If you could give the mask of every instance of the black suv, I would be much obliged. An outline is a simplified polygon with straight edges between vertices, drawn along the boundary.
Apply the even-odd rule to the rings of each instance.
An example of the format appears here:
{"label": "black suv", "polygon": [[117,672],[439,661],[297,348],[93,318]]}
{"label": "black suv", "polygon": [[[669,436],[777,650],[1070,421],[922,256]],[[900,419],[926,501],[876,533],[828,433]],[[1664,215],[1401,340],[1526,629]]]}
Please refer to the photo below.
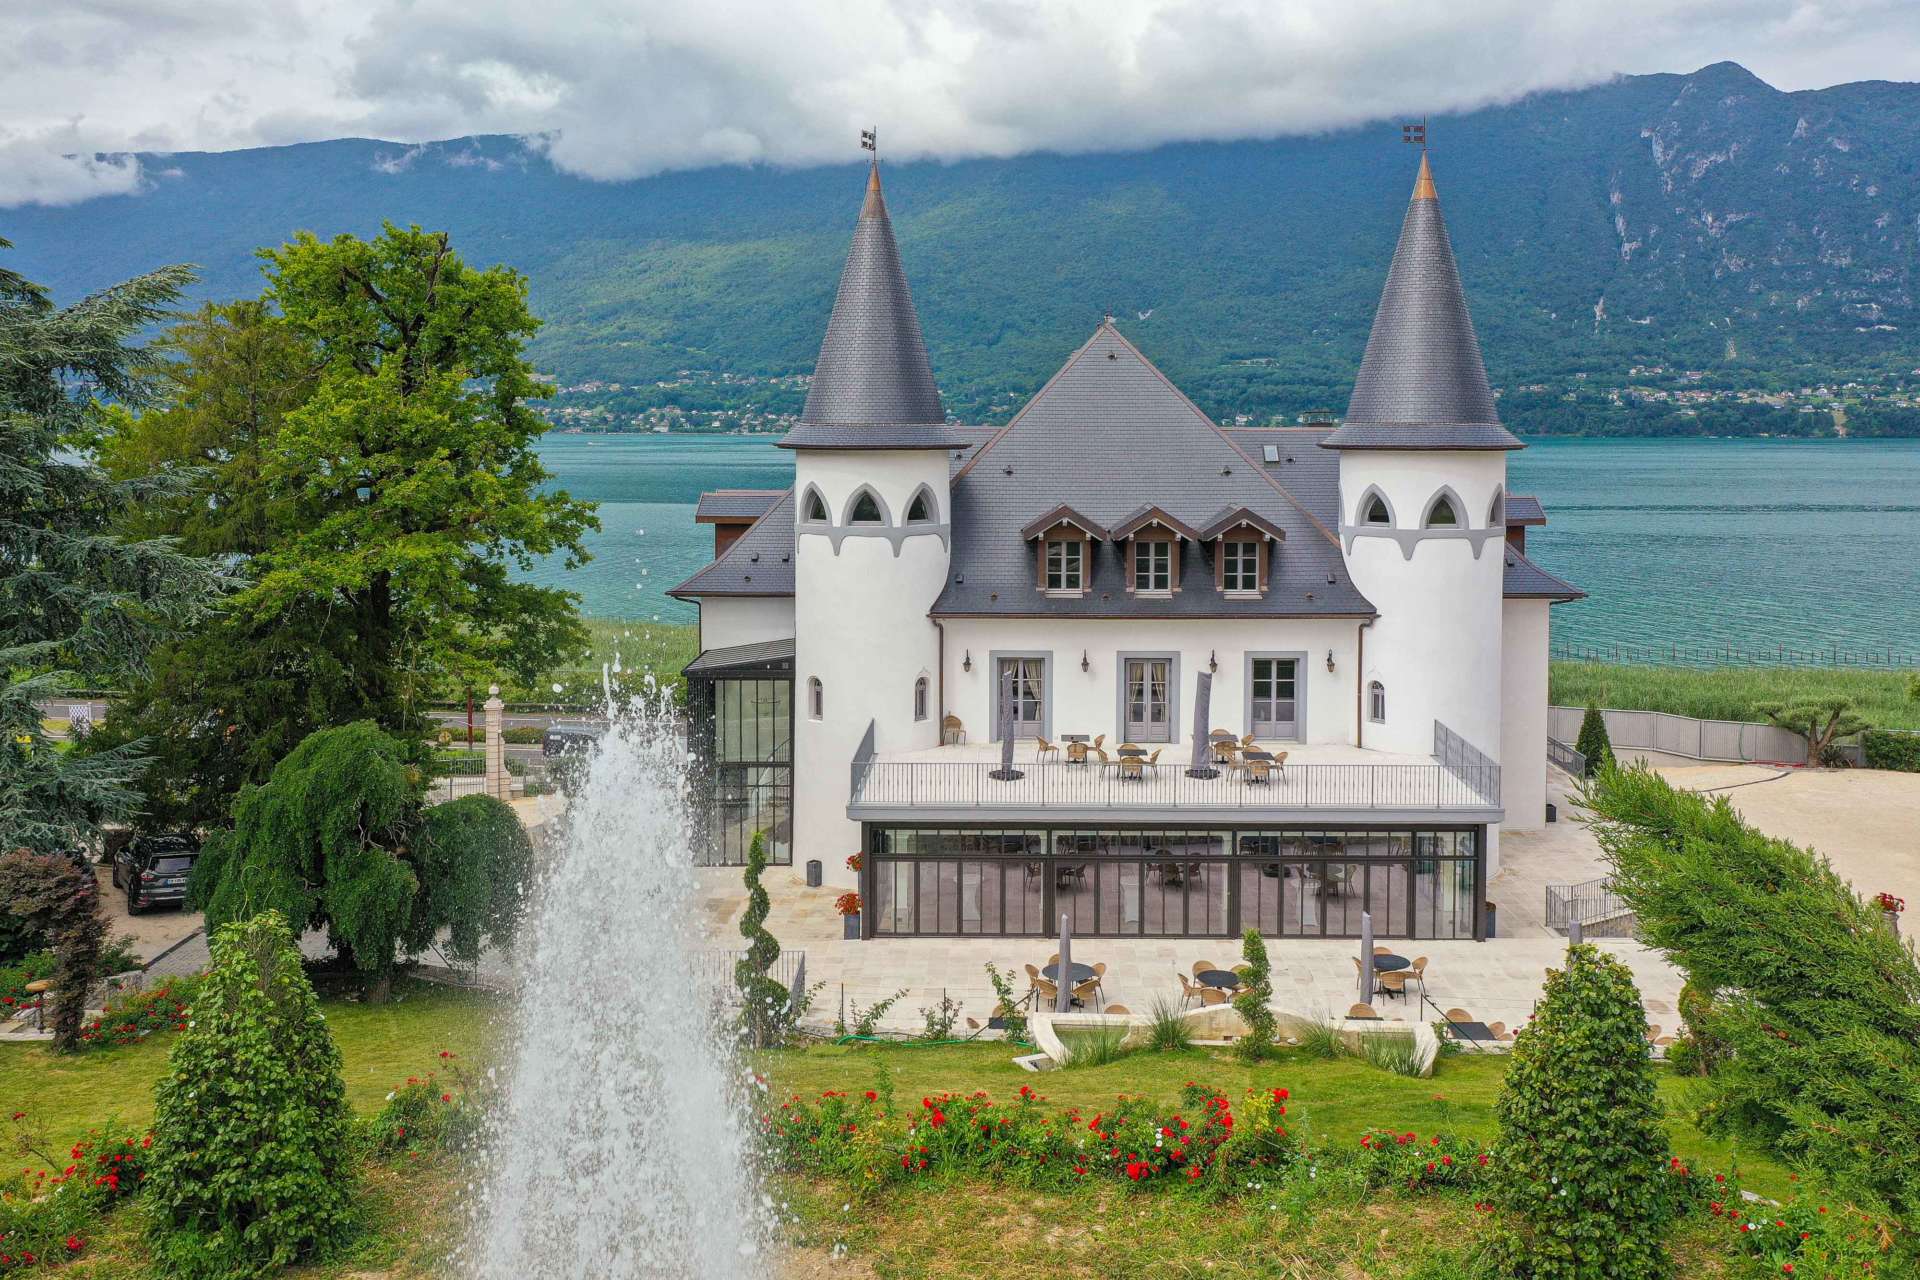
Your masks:
{"label": "black suv", "polygon": [[187,879],[199,853],[199,839],[187,834],[138,836],[117,852],[113,859],[111,876],[113,887],[126,889],[128,915],[137,915],[150,906],[183,904],[187,895]]}
{"label": "black suv", "polygon": [[581,722],[563,722],[552,724],[546,729],[542,739],[542,755],[548,758],[588,753],[596,742],[606,734],[607,726]]}

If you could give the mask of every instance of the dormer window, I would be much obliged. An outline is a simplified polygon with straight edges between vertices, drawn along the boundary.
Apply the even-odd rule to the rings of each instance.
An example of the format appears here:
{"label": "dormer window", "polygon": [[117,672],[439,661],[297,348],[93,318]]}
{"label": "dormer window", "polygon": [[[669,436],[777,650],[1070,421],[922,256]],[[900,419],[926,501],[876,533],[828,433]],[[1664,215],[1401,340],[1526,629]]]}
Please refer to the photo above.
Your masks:
{"label": "dormer window", "polygon": [[1427,513],[1424,527],[1431,528],[1451,528],[1458,527],[1460,523],[1459,514],[1451,498],[1444,493],[1435,498]]}
{"label": "dormer window", "polygon": [[1165,539],[1136,539],[1133,545],[1134,557],[1133,582],[1135,593],[1151,592],[1170,593],[1172,588],[1173,543]]}
{"label": "dormer window", "polygon": [[1261,547],[1259,542],[1243,538],[1226,540],[1222,545],[1222,590],[1231,593],[1257,593],[1260,588],[1259,564]]}
{"label": "dormer window", "polygon": [[1050,592],[1080,592],[1085,590],[1085,552],[1087,544],[1082,538],[1050,538],[1045,544],[1045,589]]}
{"label": "dormer window", "polygon": [[883,524],[884,520],[878,502],[870,490],[862,489],[855,498],[850,510],[849,523],[856,524]]}

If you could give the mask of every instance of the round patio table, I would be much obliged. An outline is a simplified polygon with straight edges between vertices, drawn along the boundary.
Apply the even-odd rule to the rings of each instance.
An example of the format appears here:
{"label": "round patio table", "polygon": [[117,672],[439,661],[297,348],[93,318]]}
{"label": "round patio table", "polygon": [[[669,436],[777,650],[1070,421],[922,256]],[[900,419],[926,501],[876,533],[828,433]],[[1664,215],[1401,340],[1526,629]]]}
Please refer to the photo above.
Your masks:
{"label": "round patio table", "polygon": [[1376,954],[1373,959],[1373,966],[1376,971],[1383,972],[1391,972],[1409,968],[1411,962],[1405,957],[1392,953],[1387,954]]}
{"label": "round patio table", "polygon": [[1196,980],[1205,986],[1227,990],[1234,990],[1243,984],[1240,975],[1231,971],[1215,969],[1203,971],[1196,976]]}
{"label": "round patio table", "polygon": [[1115,749],[1117,754],[1123,757],[1145,757],[1150,753],[1144,748],[1137,746],[1122,746]]}
{"label": "round patio table", "polygon": [[[1077,986],[1094,977],[1095,973],[1091,965],[1074,962],[1070,965],[1071,984]],[[1049,981],[1058,982],[1058,962],[1044,966],[1041,972]]]}

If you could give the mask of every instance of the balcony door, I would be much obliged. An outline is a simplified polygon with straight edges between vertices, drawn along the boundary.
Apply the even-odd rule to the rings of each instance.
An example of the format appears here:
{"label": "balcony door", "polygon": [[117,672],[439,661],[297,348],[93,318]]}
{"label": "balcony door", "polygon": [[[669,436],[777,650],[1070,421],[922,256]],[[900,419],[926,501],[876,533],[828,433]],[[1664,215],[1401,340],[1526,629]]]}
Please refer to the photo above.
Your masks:
{"label": "balcony door", "polygon": [[1171,701],[1172,661],[1167,658],[1127,658],[1124,664],[1124,735],[1129,742],[1172,742]]}
{"label": "balcony door", "polygon": [[1252,657],[1250,661],[1250,687],[1249,730],[1258,739],[1294,739],[1299,737],[1297,686],[1299,662],[1296,658]]}
{"label": "balcony door", "polygon": [[1046,732],[1045,659],[1037,657],[1003,657],[998,660],[994,693],[996,721],[1002,718],[1001,697],[1010,677],[1013,691],[1011,725],[1003,722],[996,725],[996,741],[1010,729],[1016,738],[1042,735]]}

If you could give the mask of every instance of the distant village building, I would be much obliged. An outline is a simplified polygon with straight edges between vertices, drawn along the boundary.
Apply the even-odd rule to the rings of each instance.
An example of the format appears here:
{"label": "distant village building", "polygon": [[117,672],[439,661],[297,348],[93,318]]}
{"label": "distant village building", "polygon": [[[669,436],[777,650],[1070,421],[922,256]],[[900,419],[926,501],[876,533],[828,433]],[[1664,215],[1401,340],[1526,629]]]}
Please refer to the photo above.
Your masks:
{"label": "distant village building", "polygon": [[860,892],[862,935],[1051,935],[1064,913],[1080,934],[1232,937],[1248,926],[1278,936],[1357,936],[1364,911],[1381,937],[1482,938],[1501,832],[1545,822],[1549,608],[1583,594],[1526,558],[1525,531],[1546,521],[1537,500],[1506,494],[1506,453],[1523,446],[1499,422],[1425,155],[1345,416],[1301,426],[1221,427],[1199,410],[1108,318],[1002,429],[950,424],[932,374],[874,165],[803,413],[779,444],[796,455],[792,489],[704,494],[696,519],[715,525],[715,559],[671,592],[700,606],[700,654],[687,668],[706,860],[737,864],[757,834],[777,864],[821,863],[827,884]]}

